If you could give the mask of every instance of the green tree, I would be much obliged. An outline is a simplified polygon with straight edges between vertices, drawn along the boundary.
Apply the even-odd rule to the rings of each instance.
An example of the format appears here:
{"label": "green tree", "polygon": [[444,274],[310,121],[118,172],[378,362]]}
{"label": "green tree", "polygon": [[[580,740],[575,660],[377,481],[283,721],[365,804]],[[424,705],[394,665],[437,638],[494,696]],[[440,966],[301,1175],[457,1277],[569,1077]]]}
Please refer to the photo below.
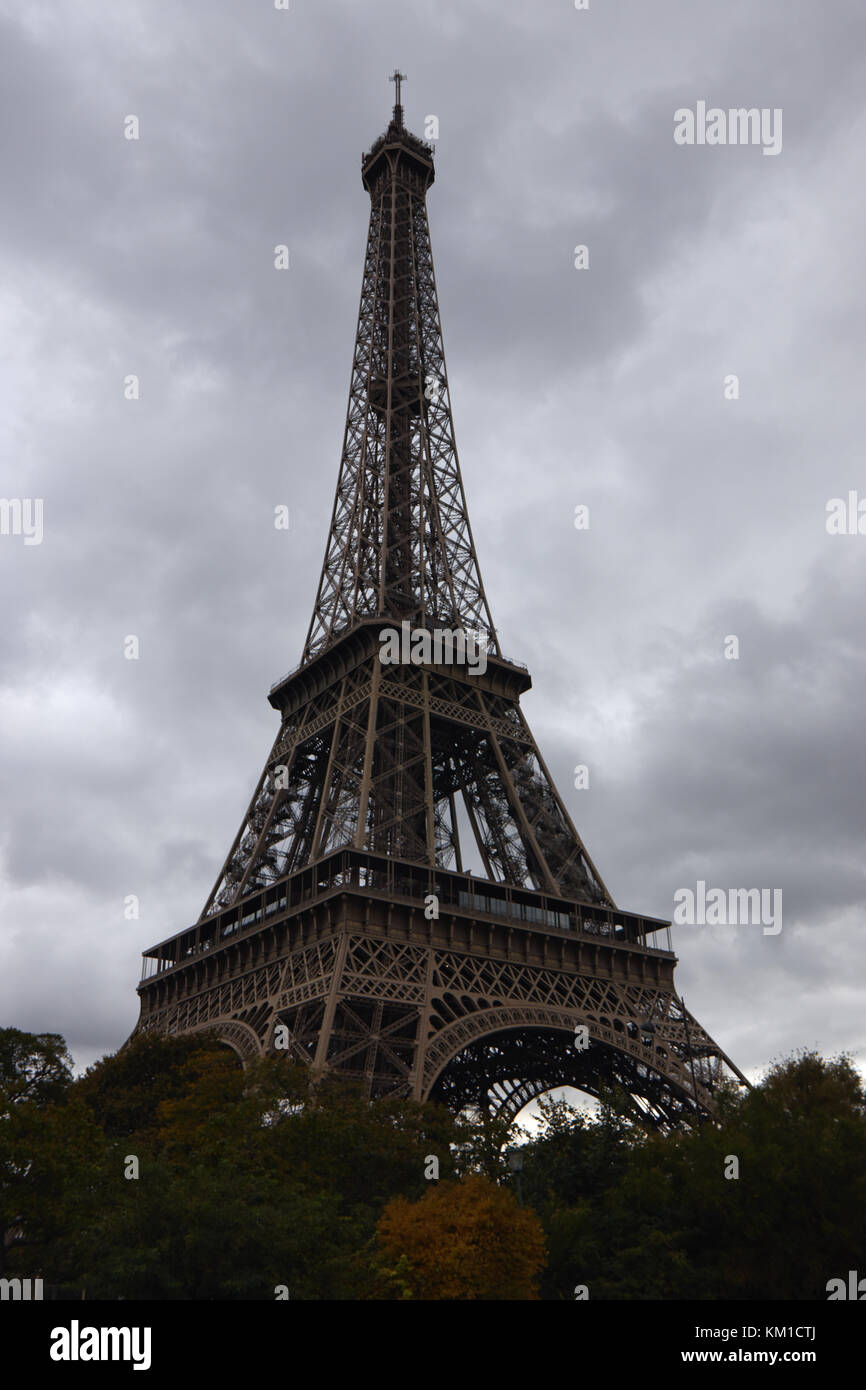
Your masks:
{"label": "green tree", "polygon": [[43,1104],[63,1099],[72,1080],[71,1061],[63,1038],[56,1034],[31,1034],[12,1028],[0,1028],[0,1116],[7,1116],[12,1106],[24,1102]]}
{"label": "green tree", "polygon": [[591,1299],[822,1299],[827,1280],[857,1264],[866,1245],[866,1100],[859,1076],[846,1058],[827,1061],[805,1052],[773,1067],[760,1085],[745,1093],[730,1091],[722,1097],[716,1119],[690,1131],[631,1136],[613,1152],[609,1171],[595,1161],[606,1150],[601,1121],[542,1136],[531,1148],[524,1167],[524,1189],[543,1217],[550,1255],[541,1293],[548,1298],[572,1298],[575,1283],[588,1284]]}
{"label": "green tree", "polygon": [[116,1054],[105,1057],[89,1068],[76,1085],[76,1092],[90,1108],[97,1122],[107,1137],[114,1138],[136,1135],[140,1142],[155,1140],[159,1127],[159,1109],[162,1102],[189,1095],[195,1088],[198,1075],[210,1065],[207,1059],[215,1054],[226,1059],[226,1071],[231,1067],[242,1075],[240,1060],[213,1035],[204,1032],[167,1037],[150,1033],[136,1036]]}

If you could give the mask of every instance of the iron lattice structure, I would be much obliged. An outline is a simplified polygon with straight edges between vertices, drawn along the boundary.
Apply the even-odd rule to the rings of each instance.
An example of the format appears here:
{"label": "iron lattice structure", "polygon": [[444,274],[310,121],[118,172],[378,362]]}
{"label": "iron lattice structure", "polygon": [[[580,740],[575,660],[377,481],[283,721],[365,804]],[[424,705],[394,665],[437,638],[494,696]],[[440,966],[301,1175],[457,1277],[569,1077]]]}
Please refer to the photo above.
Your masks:
{"label": "iron lattice structure", "polygon": [[[434,172],[432,149],[405,130],[398,82],[392,121],[361,162],[371,208],[342,458],[323,569],[301,664],[270,689],[281,725],[242,824],[197,924],[146,951],[138,1031],[213,1028],[246,1059],[273,1047],[278,1024],[299,1061],[356,1078],[371,1096],[394,1093],[512,1114],[551,1086],[573,1085],[594,1095],[619,1083],[655,1123],[679,1123],[712,1111],[714,1094],[725,1076],[742,1076],[676,997],[673,954],[652,944],[666,923],[618,910],[575,829],[518,704],[531,682],[526,669],[502,656],[474,548],[456,449],[426,207]],[[405,624],[408,632],[451,632],[455,648],[430,660],[382,663],[382,632]],[[487,660],[467,661],[459,643],[467,635]],[[485,876],[463,869],[469,840]],[[575,1047],[575,1025],[587,1027],[588,1047]]]}

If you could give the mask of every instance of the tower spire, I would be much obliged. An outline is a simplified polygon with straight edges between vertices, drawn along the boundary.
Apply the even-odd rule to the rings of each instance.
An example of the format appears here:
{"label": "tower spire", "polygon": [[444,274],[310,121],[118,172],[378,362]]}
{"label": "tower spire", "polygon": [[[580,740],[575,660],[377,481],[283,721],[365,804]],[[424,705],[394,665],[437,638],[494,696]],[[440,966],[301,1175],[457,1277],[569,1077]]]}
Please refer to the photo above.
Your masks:
{"label": "tower spire", "polygon": [[396,69],[389,79],[395,83],[395,103],[393,109],[393,124],[400,130],[404,129],[403,114],[403,110],[401,102],[401,82],[407,80],[406,75],[401,73],[398,68]]}
{"label": "tower spire", "polygon": [[[361,178],[370,198],[370,216],[341,466],[323,569],[303,656],[304,665],[365,620],[376,618],[476,631],[495,654],[498,646],[473,544],[454,437],[425,196],[435,177],[431,147],[393,122],[362,159]],[[392,78],[398,91],[405,74],[396,70]],[[399,98],[394,110],[403,119]]]}

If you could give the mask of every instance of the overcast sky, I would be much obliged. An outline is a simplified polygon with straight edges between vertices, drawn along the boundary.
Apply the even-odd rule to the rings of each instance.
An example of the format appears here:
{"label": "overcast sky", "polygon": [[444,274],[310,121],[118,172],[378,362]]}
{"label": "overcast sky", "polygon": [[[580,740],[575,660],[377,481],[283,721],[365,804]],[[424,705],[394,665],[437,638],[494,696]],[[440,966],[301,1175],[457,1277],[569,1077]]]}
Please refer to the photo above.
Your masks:
{"label": "overcast sky", "polygon": [[[749,1076],[800,1047],[849,1052],[866,1068],[864,535],[828,535],[826,502],[866,490],[864,462],[866,15],[862,0],[593,0],[584,12],[569,0],[293,1],[287,13],[268,0],[0,1],[2,496],[44,499],[42,544],[0,535],[4,638],[0,647],[0,1024],[64,1034],[80,1068],[118,1047],[136,1024],[141,950],[196,920],[231,843],[277,728],[266,690],[299,660],[321,567],[339,462],[369,206],[358,164],[391,115],[390,71],[402,67],[407,126],[418,134],[437,116],[436,178],[428,202],[456,434],[479,562],[504,651],[533,673],[523,709],[587,847],[618,905],[669,918],[684,886],[782,889],[783,928],[679,926],[677,983],[691,1011]],[[781,109],[782,148],[675,144],[674,112],[698,105]],[[276,505],[290,507],[289,532],[273,529]],[[273,269],[278,243],[290,246],[290,270]],[[124,920],[124,898],[140,897],[140,920]],[[575,505],[589,506],[589,530],[574,529]],[[123,398],[128,375],[140,377],[140,400]],[[576,764],[589,767],[590,788],[574,789]],[[124,659],[124,638],[139,638],[140,660]],[[577,244],[589,247],[589,269],[574,268]],[[123,137],[128,115],[139,117],[140,139]],[[725,659],[726,637],[739,638],[739,659]]]}

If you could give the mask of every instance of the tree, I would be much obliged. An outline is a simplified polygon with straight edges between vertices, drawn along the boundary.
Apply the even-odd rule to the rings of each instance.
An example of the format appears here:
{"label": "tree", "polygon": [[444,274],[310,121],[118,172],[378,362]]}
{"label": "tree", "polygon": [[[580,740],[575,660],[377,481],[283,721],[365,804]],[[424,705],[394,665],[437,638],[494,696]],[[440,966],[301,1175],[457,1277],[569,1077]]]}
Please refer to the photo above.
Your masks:
{"label": "tree", "polygon": [[31,1034],[12,1028],[0,1028],[0,1116],[7,1116],[12,1106],[24,1102],[45,1104],[63,1099],[72,1080],[71,1060],[63,1038],[57,1034]]}
{"label": "tree", "polygon": [[0,1267],[29,1276],[39,1274],[54,1283],[76,1282],[75,1259],[71,1252],[77,1232],[85,1227],[99,1209],[101,1183],[110,1149],[87,1109],[73,1095],[61,1103],[21,1102],[0,1124],[0,1225],[2,1229]]}
{"label": "tree", "polygon": [[860,1077],[846,1058],[828,1060],[805,1052],[776,1065],[753,1090],[723,1095],[717,1116],[688,1132],[655,1133],[617,1145],[608,1170],[598,1164],[606,1142],[597,1122],[548,1134],[528,1147],[523,1174],[525,1199],[538,1204],[551,1254],[542,1287],[543,1298],[569,1299],[576,1283],[587,1284],[592,1299],[807,1300],[825,1297],[826,1281],[856,1267],[866,1246],[866,1099]]}
{"label": "tree", "polygon": [[511,1192],[474,1173],[458,1183],[439,1183],[414,1204],[399,1196],[388,1203],[377,1227],[379,1296],[433,1300],[521,1300],[537,1298],[536,1279],[544,1260],[544,1235],[536,1213],[520,1207]]}
{"label": "tree", "polygon": [[[40,1149],[39,1139],[63,1126],[68,1118],[65,1105],[72,1079],[71,1060],[63,1038],[55,1033],[31,1034],[11,1027],[0,1030],[0,1274],[5,1274],[18,1257],[33,1261],[49,1227],[56,1189],[45,1181],[45,1168],[50,1152],[62,1152],[64,1144],[55,1138]],[[68,1167],[74,1163],[75,1142],[68,1147]],[[34,1153],[41,1153],[45,1163],[34,1162]]]}
{"label": "tree", "polygon": [[214,1055],[226,1059],[225,1069],[232,1067],[241,1075],[240,1060],[213,1035],[204,1032],[167,1037],[151,1033],[137,1035],[116,1054],[105,1057],[89,1068],[76,1085],[76,1092],[88,1105],[107,1137],[120,1139],[135,1134],[141,1142],[155,1140],[159,1127],[159,1110],[162,1102],[189,1095],[195,1089],[198,1077],[209,1065],[207,1059]]}

